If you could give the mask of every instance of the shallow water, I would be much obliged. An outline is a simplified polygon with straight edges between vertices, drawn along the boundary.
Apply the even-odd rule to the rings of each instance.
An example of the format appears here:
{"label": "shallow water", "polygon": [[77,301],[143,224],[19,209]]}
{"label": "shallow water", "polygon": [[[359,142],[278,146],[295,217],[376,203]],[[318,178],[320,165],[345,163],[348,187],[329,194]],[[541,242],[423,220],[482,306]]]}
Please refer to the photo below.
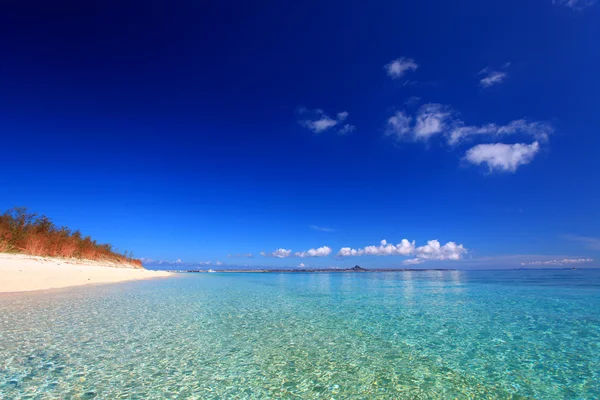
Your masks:
{"label": "shallow water", "polygon": [[305,274],[184,274],[168,279],[59,290],[36,294],[0,295],[0,399],[106,398],[110,399],[215,398],[337,398],[498,398],[583,399],[600,398],[600,270],[565,271],[505,271]]}

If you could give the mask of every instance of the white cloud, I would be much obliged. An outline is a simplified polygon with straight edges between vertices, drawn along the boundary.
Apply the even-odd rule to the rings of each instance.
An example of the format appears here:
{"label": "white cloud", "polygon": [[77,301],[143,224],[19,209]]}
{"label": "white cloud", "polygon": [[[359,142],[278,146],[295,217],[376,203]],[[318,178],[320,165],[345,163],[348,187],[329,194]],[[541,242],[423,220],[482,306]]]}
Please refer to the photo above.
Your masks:
{"label": "white cloud", "polygon": [[578,259],[569,259],[555,260],[539,261],[527,262],[523,262],[520,264],[524,266],[527,265],[561,265],[570,264],[589,263],[594,261],[593,259],[589,258],[580,258]]}
{"label": "white cloud", "polygon": [[337,116],[338,121],[342,122],[343,121],[349,116],[349,113],[345,111],[338,113]]}
{"label": "white cloud", "polygon": [[496,84],[499,84],[507,78],[507,73],[503,72],[496,71],[490,70],[486,68],[479,73],[486,76],[480,79],[480,84],[483,88],[487,88]]}
{"label": "white cloud", "polygon": [[415,248],[415,242],[410,242],[406,239],[403,239],[398,245],[388,244],[386,240],[382,240],[379,246],[368,246],[361,249],[354,249],[347,247],[343,248],[338,252],[337,256],[344,257],[351,256],[374,255],[378,256],[401,255],[409,255],[413,253]]}
{"label": "white cloud", "polygon": [[458,245],[454,242],[449,242],[442,246],[440,244],[438,240],[429,240],[425,246],[421,246],[416,249],[416,256],[421,259],[428,260],[451,260],[455,261],[460,259],[467,251],[462,244]]}
{"label": "white cloud", "polygon": [[350,248],[351,247],[343,247],[345,248],[341,248],[337,255],[339,257],[360,256],[364,255],[364,250],[362,249],[358,249],[358,250]]}
{"label": "white cloud", "polygon": [[449,108],[440,104],[431,103],[423,105],[419,108],[414,118],[402,111],[398,111],[388,119],[385,134],[389,136],[395,136],[399,139],[408,138],[415,140],[426,140],[435,135],[449,131],[455,122],[452,118],[452,113]]}
{"label": "white cloud", "polygon": [[441,246],[438,240],[429,240],[426,246],[415,247],[415,241],[411,242],[404,238],[398,245],[389,244],[385,239],[381,241],[379,246],[368,246],[361,249],[353,249],[349,247],[345,247],[339,250],[337,257],[345,257],[371,255],[380,256],[414,256],[414,258],[405,261],[404,264],[419,264],[427,260],[457,260],[461,259],[462,255],[467,253],[467,249],[462,244],[458,245],[454,242],[449,242]]}
{"label": "white cloud", "polygon": [[[300,117],[299,124],[318,134],[333,128],[339,125],[347,119],[349,115],[348,111],[344,111],[337,113],[336,118],[332,118],[321,109],[310,110],[300,107],[297,112]],[[342,128],[338,130],[338,133],[343,134],[349,133],[355,130],[355,126],[346,123]]]}
{"label": "white cloud", "polygon": [[353,132],[357,129],[356,128],[354,125],[346,124],[338,130],[338,133],[342,135],[348,134]]}
{"label": "white cloud", "polygon": [[307,266],[303,263],[301,263],[297,266],[301,268],[303,268]]}
{"label": "white cloud", "polygon": [[427,140],[437,135],[444,135],[448,144],[454,146],[469,138],[475,137],[490,138],[517,134],[530,137],[539,142],[547,142],[554,129],[551,124],[541,121],[531,121],[525,118],[514,120],[504,125],[493,123],[481,125],[467,125],[461,120],[455,117],[456,113],[447,106],[434,103],[421,105],[413,117],[405,111],[396,111],[387,121],[385,131],[386,136],[393,136],[398,139]]}
{"label": "white cloud", "polygon": [[218,260],[215,264],[216,266],[220,266],[224,264],[223,263],[219,261]]}
{"label": "white cloud", "polygon": [[448,145],[455,145],[464,139],[473,136],[481,136],[485,135],[492,136],[499,136],[515,134],[521,134],[530,136],[539,141],[547,141],[550,135],[554,130],[550,124],[543,122],[531,122],[526,119],[514,120],[505,125],[499,125],[492,123],[480,126],[465,126],[462,121],[457,121],[454,128],[448,134]]}
{"label": "white cloud", "polygon": [[276,250],[273,252],[269,253],[263,252],[259,253],[263,256],[268,257],[285,258],[290,256],[292,252],[292,249],[288,250],[281,248]]}
{"label": "white cloud", "polygon": [[470,149],[466,152],[465,159],[469,162],[473,164],[479,165],[483,163],[487,164],[490,171],[498,170],[500,171],[515,172],[519,166],[530,163],[539,150],[539,145],[537,141],[529,145],[521,143],[513,144],[496,143],[494,144],[480,144]]}
{"label": "white cloud", "polygon": [[335,230],[336,229],[326,227],[322,227],[314,225],[310,225],[310,228],[317,231],[328,232],[334,232]]}
{"label": "white cloud", "polygon": [[404,76],[407,71],[413,71],[417,70],[418,66],[414,60],[409,58],[402,57],[392,61],[384,66],[387,73],[392,79],[398,79]]}
{"label": "white cloud", "polygon": [[393,116],[388,119],[387,126],[385,131],[386,135],[394,135],[400,138],[404,137],[411,132],[411,126],[412,118],[402,111],[397,111]]}
{"label": "white cloud", "polygon": [[419,258],[415,258],[413,259],[408,259],[404,261],[403,260],[403,264],[408,265],[416,265],[421,264],[425,261],[424,260]]}
{"label": "white cloud", "polygon": [[304,258],[305,257],[323,257],[328,256],[332,251],[331,247],[326,246],[324,246],[317,249],[311,249],[307,251],[300,252],[296,252],[294,255],[298,257]]}
{"label": "white cloud", "polygon": [[553,0],[553,4],[565,6],[573,9],[580,10],[586,7],[591,6],[596,3],[596,0]]}
{"label": "white cloud", "polygon": [[413,129],[415,139],[422,139],[426,140],[432,136],[443,132],[446,130],[447,126],[451,121],[451,114],[448,110],[448,108],[439,104],[430,104],[432,103],[421,106],[416,116],[414,130]]}

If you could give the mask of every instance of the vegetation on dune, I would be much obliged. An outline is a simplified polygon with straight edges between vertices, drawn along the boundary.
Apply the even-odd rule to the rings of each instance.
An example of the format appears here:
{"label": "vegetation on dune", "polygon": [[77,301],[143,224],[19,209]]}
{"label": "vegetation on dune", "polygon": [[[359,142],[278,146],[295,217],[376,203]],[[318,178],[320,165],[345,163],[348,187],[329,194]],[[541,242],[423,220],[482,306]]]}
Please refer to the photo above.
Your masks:
{"label": "vegetation on dune", "polygon": [[19,253],[40,256],[46,256],[106,261],[131,264],[142,269],[141,261],[133,258],[133,254],[125,252],[121,253],[112,248],[111,244],[99,244],[88,236],[83,237],[79,230],[73,231],[66,227],[57,227],[48,217],[30,213],[24,207],[16,207],[0,215],[0,252]]}

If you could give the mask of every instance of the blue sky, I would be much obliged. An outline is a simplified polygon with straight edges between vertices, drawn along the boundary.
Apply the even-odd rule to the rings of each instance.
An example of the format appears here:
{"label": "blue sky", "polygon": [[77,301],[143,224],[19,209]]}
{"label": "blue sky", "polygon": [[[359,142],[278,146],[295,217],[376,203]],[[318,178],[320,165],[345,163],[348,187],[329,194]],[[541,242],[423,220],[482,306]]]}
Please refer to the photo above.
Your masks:
{"label": "blue sky", "polygon": [[144,258],[176,265],[215,265],[347,267],[357,264],[368,267],[504,268],[570,265],[561,260],[579,260],[579,267],[599,267],[600,249],[599,131],[600,4],[584,0],[474,1],[455,2],[431,0],[416,2],[215,2],[121,2],[117,4],[41,4],[36,8],[11,4],[0,15],[0,144],[0,209],[21,205]]}

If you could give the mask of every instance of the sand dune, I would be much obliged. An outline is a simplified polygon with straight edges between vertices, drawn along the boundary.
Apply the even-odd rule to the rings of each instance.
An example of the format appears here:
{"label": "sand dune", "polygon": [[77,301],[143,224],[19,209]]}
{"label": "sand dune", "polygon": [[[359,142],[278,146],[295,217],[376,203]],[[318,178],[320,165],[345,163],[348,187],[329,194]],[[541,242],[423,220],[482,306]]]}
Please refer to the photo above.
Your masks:
{"label": "sand dune", "polygon": [[90,284],[111,283],[151,278],[166,277],[172,274],[164,271],[153,271],[131,267],[127,265],[107,262],[85,260],[39,257],[17,254],[0,254],[0,293],[41,290]]}

